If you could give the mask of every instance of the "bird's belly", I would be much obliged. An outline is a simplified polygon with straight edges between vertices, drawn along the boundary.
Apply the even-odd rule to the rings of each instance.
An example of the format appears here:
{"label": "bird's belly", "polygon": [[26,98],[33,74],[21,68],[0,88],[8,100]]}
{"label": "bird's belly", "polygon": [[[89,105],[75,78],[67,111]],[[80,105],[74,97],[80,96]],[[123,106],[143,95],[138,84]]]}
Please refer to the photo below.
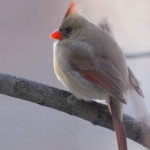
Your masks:
{"label": "bird's belly", "polygon": [[67,67],[61,63],[59,63],[55,61],[54,63],[54,67],[55,73],[57,77],[68,90],[78,98],[80,99],[89,100],[93,100],[100,99],[98,100],[104,99],[108,99],[108,95],[104,90],[83,78],[77,71],[73,70],[72,69]]}

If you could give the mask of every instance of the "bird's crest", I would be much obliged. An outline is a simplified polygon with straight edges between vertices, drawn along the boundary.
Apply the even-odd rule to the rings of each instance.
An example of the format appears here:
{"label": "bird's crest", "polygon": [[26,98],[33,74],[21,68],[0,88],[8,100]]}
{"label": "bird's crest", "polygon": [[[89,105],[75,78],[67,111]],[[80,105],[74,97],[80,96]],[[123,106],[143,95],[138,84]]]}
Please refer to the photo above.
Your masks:
{"label": "bird's crest", "polygon": [[71,0],[70,4],[69,5],[65,14],[64,18],[68,18],[67,17],[78,12],[78,6],[76,1],[75,0]]}

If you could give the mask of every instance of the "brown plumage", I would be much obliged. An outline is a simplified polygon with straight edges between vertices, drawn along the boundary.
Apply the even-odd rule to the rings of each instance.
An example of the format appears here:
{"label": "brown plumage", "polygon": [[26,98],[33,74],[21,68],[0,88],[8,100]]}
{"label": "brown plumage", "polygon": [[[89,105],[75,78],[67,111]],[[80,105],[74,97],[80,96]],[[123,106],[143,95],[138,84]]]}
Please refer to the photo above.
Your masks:
{"label": "brown plumage", "polygon": [[54,44],[54,69],[57,76],[64,86],[70,90],[75,96],[81,99],[88,100],[98,100],[105,99],[111,112],[118,143],[118,150],[127,150],[126,137],[124,125],[123,120],[123,104],[127,104],[127,91],[130,85],[143,97],[142,91],[137,80],[130,69],[128,68],[126,64],[124,55],[120,48],[116,42],[111,36],[101,29],[92,23],[86,18],[78,12],[77,6],[75,1],[71,1],[71,2],[59,28],[59,30],[52,33],[51,37],[60,40]]}

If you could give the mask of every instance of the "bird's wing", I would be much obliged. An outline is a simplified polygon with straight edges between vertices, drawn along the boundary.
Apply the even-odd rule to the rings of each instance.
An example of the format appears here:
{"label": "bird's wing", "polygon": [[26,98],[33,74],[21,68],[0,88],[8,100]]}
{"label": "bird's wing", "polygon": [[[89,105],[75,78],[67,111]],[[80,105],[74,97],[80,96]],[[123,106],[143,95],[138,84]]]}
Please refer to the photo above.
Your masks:
{"label": "bird's wing", "polygon": [[144,96],[143,92],[140,87],[139,81],[137,79],[134,75],[131,69],[128,67],[129,79],[130,83],[134,89],[140,96],[144,98]]}
{"label": "bird's wing", "polygon": [[[72,51],[71,57],[69,57],[69,61],[68,59],[71,68],[76,71],[87,80],[90,82],[91,82],[99,87],[104,89],[109,95],[120,101],[124,103],[126,103],[126,98],[125,100],[124,94],[126,89],[122,74],[118,71],[117,67],[112,63],[110,59],[102,57],[91,55],[90,54],[88,51],[84,50],[83,54],[82,51],[82,49],[77,49],[76,51]],[[80,55],[75,55],[72,53],[80,53]],[[78,56],[79,57],[74,57],[74,56]]]}

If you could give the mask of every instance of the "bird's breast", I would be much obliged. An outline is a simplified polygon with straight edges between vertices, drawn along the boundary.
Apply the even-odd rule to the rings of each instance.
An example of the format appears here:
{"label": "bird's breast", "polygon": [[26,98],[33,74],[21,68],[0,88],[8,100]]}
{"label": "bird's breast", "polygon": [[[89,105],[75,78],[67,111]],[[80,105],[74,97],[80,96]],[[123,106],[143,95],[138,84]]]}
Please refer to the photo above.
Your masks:
{"label": "bird's breast", "polygon": [[107,99],[108,95],[104,90],[99,88],[95,85],[85,79],[75,70],[70,66],[68,60],[67,55],[66,55],[64,50],[55,48],[54,53],[53,61],[54,69],[55,73],[57,77],[66,88],[77,97],[81,99],[87,100],[96,99]]}

